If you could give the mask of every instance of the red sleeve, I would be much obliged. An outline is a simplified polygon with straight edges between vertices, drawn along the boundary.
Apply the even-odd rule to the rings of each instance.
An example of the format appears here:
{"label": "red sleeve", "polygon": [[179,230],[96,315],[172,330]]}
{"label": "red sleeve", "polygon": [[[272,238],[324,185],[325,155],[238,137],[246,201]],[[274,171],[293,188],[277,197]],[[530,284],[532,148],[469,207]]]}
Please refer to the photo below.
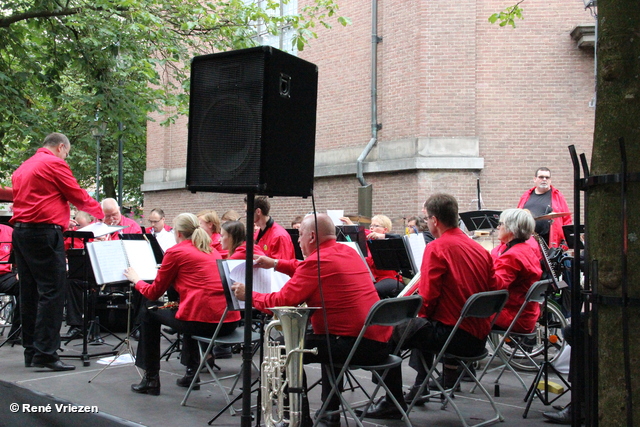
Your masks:
{"label": "red sleeve", "polygon": [[523,268],[517,260],[505,254],[494,260],[495,284],[495,289],[508,289],[510,284],[514,282],[518,275],[518,272]]}
{"label": "red sleeve", "polygon": [[0,201],[13,201],[13,189],[10,187],[0,187]]}
{"label": "red sleeve", "polygon": [[55,182],[59,190],[70,203],[71,203],[79,210],[85,211],[100,220],[104,218],[104,214],[100,205],[97,201],[90,197],[86,191],[80,187],[71,170],[67,163],[65,161],[55,162],[55,168],[58,179]]}
{"label": "red sleeve", "polygon": [[[253,307],[265,312],[268,308],[282,306],[296,306],[308,300],[316,290],[316,286],[310,286],[309,283],[317,283],[317,279],[310,282],[309,278],[304,277],[300,274],[294,274],[292,278],[287,282],[279,292],[269,293],[265,294],[253,292]],[[278,267],[278,271],[282,272],[279,261]]]}

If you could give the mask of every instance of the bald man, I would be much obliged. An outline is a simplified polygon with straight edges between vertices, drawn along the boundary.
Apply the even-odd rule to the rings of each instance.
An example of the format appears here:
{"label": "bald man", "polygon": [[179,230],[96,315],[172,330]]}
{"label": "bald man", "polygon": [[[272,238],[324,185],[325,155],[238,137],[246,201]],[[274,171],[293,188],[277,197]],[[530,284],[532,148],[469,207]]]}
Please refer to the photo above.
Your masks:
{"label": "bald man", "polygon": [[121,233],[122,234],[142,234],[142,227],[135,221],[122,215],[120,211],[120,208],[116,200],[112,198],[106,198],[101,203],[104,214],[104,221],[107,225],[118,226],[124,226],[128,227],[124,229],[119,233],[114,233],[110,236],[112,240],[118,240]]}
{"label": "bald man", "polygon": [[[357,253],[352,249],[337,242],[334,223],[326,214],[319,214],[317,220],[311,215],[302,221],[298,240],[305,260],[276,260],[263,256],[257,258],[256,265],[265,268],[273,268],[292,277],[279,292],[267,294],[252,293],[254,308],[265,311],[272,307],[285,306],[296,306],[306,302],[309,307],[324,307],[311,315],[312,332],[305,337],[305,348],[318,348],[318,355],[305,354],[303,363],[322,363],[322,401],[326,399],[331,389],[327,366],[330,361],[326,333],[329,338],[333,364],[345,361],[362,327],[371,307],[379,298],[368,271]],[[369,328],[352,363],[382,363],[387,357],[391,328],[374,326]],[[319,425],[340,426],[340,413],[323,417]],[[241,300],[245,299],[244,284],[236,283],[233,287],[236,297]],[[312,424],[308,411],[308,401],[303,406],[303,426]],[[339,397],[334,395],[328,407],[329,411],[339,409]],[[321,297],[318,281],[318,260],[320,260],[320,280],[324,301]],[[325,312],[328,332],[325,328]]]}

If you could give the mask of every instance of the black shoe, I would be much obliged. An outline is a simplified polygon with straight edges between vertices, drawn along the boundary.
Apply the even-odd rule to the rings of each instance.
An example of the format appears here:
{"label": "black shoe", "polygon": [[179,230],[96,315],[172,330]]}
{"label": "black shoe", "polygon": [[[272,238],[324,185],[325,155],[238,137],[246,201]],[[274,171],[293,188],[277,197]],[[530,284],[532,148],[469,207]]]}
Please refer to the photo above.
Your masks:
{"label": "black shoe", "polygon": [[[417,394],[419,389],[420,385],[413,385],[409,391],[404,394],[405,403],[410,404],[413,400]],[[422,395],[416,401],[415,406],[422,406],[430,400],[428,390],[424,389]]]}
{"label": "black shoe", "polygon": [[231,347],[225,346],[226,347],[220,346],[214,346],[213,351],[213,353],[216,359],[227,359],[232,358],[232,352]]}
{"label": "black shoe", "polygon": [[70,326],[66,334],[61,335],[61,340],[66,341],[77,339],[82,337],[82,331],[79,327],[75,326]]}
{"label": "black shoe", "polygon": [[[564,407],[564,408],[557,412],[543,412],[543,416],[549,421],[556,424],[570,425],[572,424],[571,411],[571,403]],[[581,417],[581,421],[583,421],[584,417]]]}
{"label": "black shoe", "polygon": [[24,357],[25,367],[30,368],[28,367],[33,367],[32,361],[33,359],[33,355],[31,354],[25,354]]}
{"label": "black shoe", "polygon": [[[188,388],[191,384],[196,372],[197,368],[192,369],[188,368],[185,375],[183,377],[176,380],[176,383],[178,386]],[[196,383],[191,390],[199,390],[200,388],[199,384],[200,380],[199,375],[196,381]]]}
{"label": "black shoe", "polygon": [[[68,371],[77,369],[74,365],[67,364],[59,360],[51,362],[41,362],[33,361],[32,364],[33,367],[41,368],[45,368],[49,369],[53,371]],[[25,362],[26,365],[26,359]]]}
{"label": "black shoe", "polygon": [[158,395],[160,394],[160,386],[159,373],[152,373],[154,374],[145,373],[145,374],[140,383],[131,385],[132,391],[143,394]]}
{"label": "black shoe", "polygon": [[[402,414],[394,404],[386,399],[386,397],[382,397],[376,404],[371,406],[364,414],[364,418],[381,419],[402,419]],[[356,411],[356,413],[358,416],[362,415],[362,411],[360,410]],[[401,405],[405,402],[400,399],[400,403]],[[403,409],[406,409],[406,405],[404,405]]]}

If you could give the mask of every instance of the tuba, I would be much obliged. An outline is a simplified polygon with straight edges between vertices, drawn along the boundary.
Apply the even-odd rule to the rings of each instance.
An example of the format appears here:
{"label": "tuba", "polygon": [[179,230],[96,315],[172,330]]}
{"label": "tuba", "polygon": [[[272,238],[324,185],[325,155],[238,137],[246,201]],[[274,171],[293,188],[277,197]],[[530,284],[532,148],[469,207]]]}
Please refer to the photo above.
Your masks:
{"label": "tuba", "polygon": [[[301,425],[302,413],[303,373],[303,353],[317,354],[317,349],[304,349],[304,341],[308,320],[311,313],[316,308],[296,307],[276,307],[270,309],[278,319],[272,321],[266,326],[264,342],[264,357],[261,367],[261,406],[266,426],[270,427],[282,422],[286,422],[284,418],[285,410],[289,412],[288,427],[297,427]],[[270,336],[271,329],[281,327],[284,339],[284,345],[272,340]],[[285,391],[287,387],[289,405],[285,405]]]}

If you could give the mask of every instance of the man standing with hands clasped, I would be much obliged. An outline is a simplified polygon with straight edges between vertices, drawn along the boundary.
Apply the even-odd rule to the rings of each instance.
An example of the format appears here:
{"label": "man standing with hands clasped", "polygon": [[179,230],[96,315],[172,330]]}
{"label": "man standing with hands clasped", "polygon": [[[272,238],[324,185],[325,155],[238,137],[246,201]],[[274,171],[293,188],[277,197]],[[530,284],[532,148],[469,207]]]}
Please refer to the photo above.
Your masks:
{"label": "man standing with hands clasped", "polygon": [[24,357],[26,367],[42,367],[57,371],[72,370],[76,367],[60,361],[57,351],[60,345],[60,331],[63,314],[66,271],[63,231],[69,224],[70,211],[69,202],[100,220],[105,218],[99,203],[94,200],[79,185],[65,160],[69,154],[71,146],[67,137],[60,133],[51,133],[45,139],[42,146],[12,174],[12,181],[14,200],[12,221],[14,225],[13,244],[20,282],[20,299],[22,318]]}

